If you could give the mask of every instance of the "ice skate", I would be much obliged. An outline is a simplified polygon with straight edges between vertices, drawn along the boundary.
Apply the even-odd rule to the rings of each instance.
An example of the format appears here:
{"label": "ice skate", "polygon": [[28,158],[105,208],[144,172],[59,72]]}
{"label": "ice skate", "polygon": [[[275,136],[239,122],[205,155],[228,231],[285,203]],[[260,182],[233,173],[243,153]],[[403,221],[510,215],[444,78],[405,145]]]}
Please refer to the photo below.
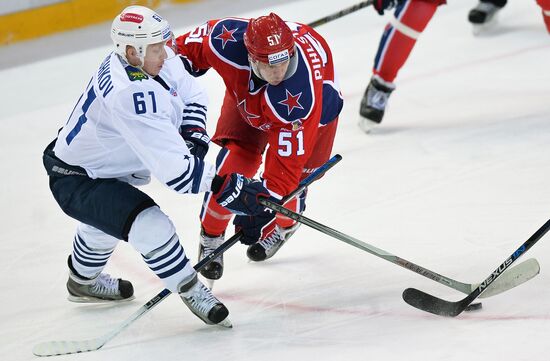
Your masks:
{"label": "ice skate", "polygon": [[183,301],[193,313],[207,324],[212,325],[216,324],[221,326],[229,328],[233,326],[228,318],[229,311],[211,292],[198,278],[195,273],[190,280],[184,280],[178,287],[180,296]]}
{"label": "ice skate", "polygon": [[[203,229],[201,229],[200,237],[199,252],[199,261],[207,257],[215,251],[224,241],[224,235],[216,236],[210,236],[205,233]],[[223,274],[223,253],[200,271],[202,276],[209,280],[217,280],[221,278]],[[211,289],[214,283],[209,284]]]}
{"label": "ice skate", "polygon": [[502,8],[491,3],[481,2],[469,12],[468,17],[469,22],[473,24],[473,31],[474,35],[479,35],[482,33],[486,32],[495,26],[497,22],[497,17],[496,15]]}
{"label": "ice skate", "polygon": [[250,260],[257,262],[263,261],[272,257],[277,253],[282,246],[296,231],[300,224],[297,223],[292,226],[288,228],[281,228],[277,225],[275,229],[269,236],[262,240],[256,243],[249,246],[247,251],[247,255]]}
{"label": "ice skate", "polygon": [[118,301],[128,301],[134,299],[133,295],[134,291],[131,282],[125,280],[112,278],[109,274],[102,273],[92,279],[81,278],[70,270],[69,278],[67,282],[67,289],[69,293],[68,300],[72,302],[83,303],[98,303]]}
{"label": "ice skate", "polygon": [[395,88],[394,84],[383,80],[378,76],[376,75],[372,77],[361,101],[360,108],[360,115],[359,126],[365,133],[369,133],[374,127],[381,123],[390,94]]}

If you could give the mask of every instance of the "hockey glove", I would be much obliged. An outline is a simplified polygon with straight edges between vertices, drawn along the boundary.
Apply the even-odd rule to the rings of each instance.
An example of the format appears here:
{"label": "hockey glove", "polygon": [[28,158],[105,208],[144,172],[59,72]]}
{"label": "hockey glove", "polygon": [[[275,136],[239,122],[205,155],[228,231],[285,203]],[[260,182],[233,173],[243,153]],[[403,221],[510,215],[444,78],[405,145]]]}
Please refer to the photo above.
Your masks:
{"label": "hockey glove", "polygon": [[404,1],[402,0],[374,0],[373,5],[374,9],[379,13],[377,14],[383,15],[385,10],[390,10],[402,2]]}
{"label": "hockey glove", "polygon": [[262,181],[247,178],[240,174],[234,173],[221,177],[216,175],[212,183],[212,190],[217,203],[231,211],[233,213],[239,215],[254,215],[262,213],[265,208],[258,203],[258,197],[270,197],[268,190],[263,186]]}
{"label": "hockey glove", "polygon": [[191,154],[203,160],[208,151],[210,140],[209,136],[207,134],[205,129],[197,126],[184,126],[186,125],[180,127],[180,134],[184,140]]}
{"label": "hockey glove", "polygon": [[235,232],[243,231],[243,236],[240,242],[246,245],[251,245],[268,236],[274,229],[276,224],[275,217],[275,212],[265,211],[255,216],[237,215],[233,222],[235,226]]}

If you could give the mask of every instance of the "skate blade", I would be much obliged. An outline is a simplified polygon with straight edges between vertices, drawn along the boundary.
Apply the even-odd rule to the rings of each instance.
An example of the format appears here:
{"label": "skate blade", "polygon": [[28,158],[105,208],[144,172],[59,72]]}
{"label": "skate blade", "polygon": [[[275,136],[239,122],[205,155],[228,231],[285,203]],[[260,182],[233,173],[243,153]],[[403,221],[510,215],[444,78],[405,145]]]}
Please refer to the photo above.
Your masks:
{"label": "skate blade", "polygon": [[214,287],[215,282],[216,281],[208,278],[204,278],[205,280],[206,286],[212,291]]}
{"label": "skate blade", "polygon": [[66,298],[71,302],[78,303],[92,303],[96,304],[117,303],[121,303],[130,301],[135,299],[134,295],[130,297],[125,299],[115,300],[108,300],[87,296],[76,296],[70,295]]}
{"label": "skate blade", "polygon": [[226,328],[233,328],[232,322],[229,319],[229,317],[226,317],[226,318],[217,324],[216,325]]}
{"label": "skate blade", "polygon": [[364,133],[369,134],[375,127],[379,125],[379,123],[377,123],[366,118],[360,116],[359,122],[358,124],[360,128]]}
{"label": "skate blade", "polygon": [[476,36],[481,36],[489,33],[496,28],[497,22],[498,24],[497,18],[497,14],[495,14],[495,15],[485,23],[483,24],[473,24],[473,35]]}

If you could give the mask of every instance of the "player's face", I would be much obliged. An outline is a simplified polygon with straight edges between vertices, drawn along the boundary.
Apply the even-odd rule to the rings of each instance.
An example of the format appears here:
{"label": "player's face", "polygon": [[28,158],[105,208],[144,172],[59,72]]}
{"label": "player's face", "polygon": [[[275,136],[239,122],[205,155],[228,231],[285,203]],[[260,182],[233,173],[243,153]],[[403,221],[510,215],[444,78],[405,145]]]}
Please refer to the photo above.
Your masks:
{"label": "player's face", "polygon": [[164,47],[165,41],[160,43],[152,44],[148,45],[145,58],[144,59],[144,63],[142,67],[145,72],[154,77],[159,74],[165,61],[167,57],[167,54]]}
{"label": "player's face", "polygon": [[283,81],[289,65],[289,61],[285,61],[281,63],[273,65],[259,61],[256,64],[258,70],[262,78],[268,82],[271,85],[275,86],[279,84]]}

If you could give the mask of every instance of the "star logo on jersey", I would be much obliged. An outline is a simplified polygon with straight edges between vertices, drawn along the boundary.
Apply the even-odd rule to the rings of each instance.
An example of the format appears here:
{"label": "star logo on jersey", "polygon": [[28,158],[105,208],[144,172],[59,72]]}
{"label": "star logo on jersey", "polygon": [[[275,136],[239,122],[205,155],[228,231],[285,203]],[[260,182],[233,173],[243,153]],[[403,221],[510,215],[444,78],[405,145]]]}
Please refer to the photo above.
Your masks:
{"label": "star logo on jersey", "polygon": [[278,102],[278,104],[285,105],[287,108],[288,115],[290,115],[294,108],[302,109],[303,111],[303,107],[299,102],[299,100],[302,94],[302,92],[298,93],[299,94],[294,95],[287,89],[285,89],[286,93],[286,99],[283,100]]}
{"label": "star logo on jersey", "polygon": [[222,25],[223,29],[221,34],[217,35],[214,39],[222,40],[222,49],[224,49],[227,43],[230,42],[237,42],[237,40],[233,37],[233,33],[237,31],[237,29],[228,30],[225,26],[226,25]]}
{"label": "star logo on jersey", "polygon": [[255,127],[257,126],[253,124],[254,119],[256,119],[260,118],[260,116],[249,112],[246,108],[246,99],[245,99],[238,103],[238,109],[242,117],[251,125]]}

